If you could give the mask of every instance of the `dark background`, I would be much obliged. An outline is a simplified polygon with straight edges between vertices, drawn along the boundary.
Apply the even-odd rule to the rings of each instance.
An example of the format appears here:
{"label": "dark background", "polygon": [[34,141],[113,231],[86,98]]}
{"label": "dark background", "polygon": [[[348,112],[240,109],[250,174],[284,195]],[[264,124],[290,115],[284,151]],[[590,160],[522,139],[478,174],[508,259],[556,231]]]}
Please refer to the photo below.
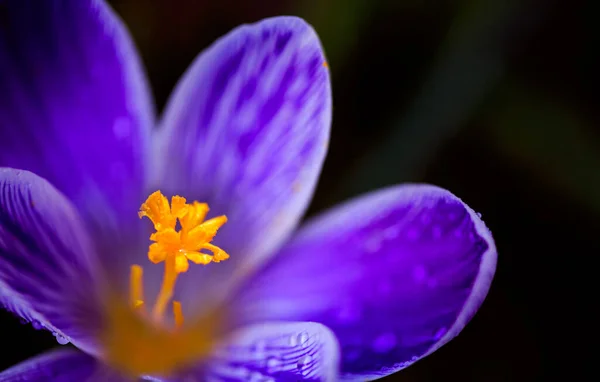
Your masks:
{"label": "dark background", "polygon": [[[163,107],[174,84],[195,56],[212,41],[235,26],[273,15],[292,14],[307,18],[320,35],[330,62],[334,93],[334,120],[329,155],[309,214],[315,213],[344,199],[386,185],[404,182],[426,182],[446,187],[479,212],[495,236],[499,254],[498,272],[488,297],[480,311],[459,337],[419,363],[384,380],[389,381],[543,381],[557,377],[563,380],[595,380],[583,367],[594,358],[590,350],[597,322],[591,318],[597,304],[595,258],[599,256],[600,200],[600,138],[597,109],[599,32],[593,1],[413,0],[215,0],[124,0],[111,2],[128,25],[141,52],[159,109]],[[0,357],[0,370],[57,345],[51,334],[24,325],[5,311],[0,313],[3,342],[13,345]]]}

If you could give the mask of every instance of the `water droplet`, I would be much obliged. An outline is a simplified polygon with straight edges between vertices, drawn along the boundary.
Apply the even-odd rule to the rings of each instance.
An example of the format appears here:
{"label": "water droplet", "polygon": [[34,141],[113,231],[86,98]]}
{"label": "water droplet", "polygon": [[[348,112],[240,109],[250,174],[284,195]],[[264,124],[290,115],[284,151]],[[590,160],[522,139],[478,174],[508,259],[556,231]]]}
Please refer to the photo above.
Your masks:
{"label": "water droplet", "polygon": [[248,382],[263,382],[265,381],[265,377],[262,373],[258,372],[255,371],[250,374],[247,379]]}
{"label": "water droplet", "polygon": [[469,240],[474,243],[478,241],[478,237],[475,233],[471,231],[468,236],[469,236]]}
{"label": "water droplet", "polygon": [[479,212],[477,212],[476,215],[481,219],[482,218],[482,214]]}
{"label": "water droplet", "polygon": [[263,340],[259,340],[253,345],[252,350],[256,353],[256,357],[262,358],[263,356],[263,354],[266,348],[266,342]]}
{"label": "water droplet", "polygon": [[427,213],[421,215],[421,222],[426,225],[430,223],[432,219],[431,215]]}
{"label": "water droplet", "polygon": [[361,310],[359,305],[353,302],[349,301],[342,305],[339,310],[337,315],[338,319],[341,323],[352,323],[358,321],[361,317]]}
{"label": "water droplet", "polygon": [[368,253],[372,254],[375,253],[381,249],[381,242],[380,238],[373,236],[365,240],[364,245],[364,250]]}
{"label": "water droplet", "polygon": [[395,239],[399,234],[399,230],[398,226],[391,226],[384,230],[383,235],[386,238],[384,239],[390,240]]}
{"label": "water droplet", "polygon": [[58,344],[63,345],[65,345],[69,343],[69,340],[65,337],[59,334],[55,333],[54,334],[54,335]]}
{"label": "water droplet", "polygon": [[419,283],[423,282],[426,278],[427,276],[427,272],[426,268],[422,265],[418,265],[413,269],[413,273],[412,273],[414,281],[418,282]]}
{"label": "water droplet", "polygon": [[345,360],[349,362],[355,361],[361,357],[362,352],[360,348],[356,347],[351,347],[353,348],[345,348],[342,353],[343,355],[344,360]]}
{"label": "water droplet", "polygon": [[266,347],[266,342],[264,340],[260,340],[255,343],[255,347],[257,351],[264,351]]}
{"label": "water droplet", "polygon": [[386,333],[381,335],[376,338],[372,344],[372,348],[374,352],[381,353],[385,353],[390,351],[396,347],[397,341],[396,336],[392,332]]}
{"label": "water droplet", "polygon": [[279,358],[273,357],[271,357],[267,359],[267,362],[266,362],[269,373],[273,373],[276,372],[281,365],[281,361]]}
{"label": "water droplet", "polygon": [[42,322],[35,320],[31,322],[32,327],[36,330],[40,330],[44,328],[45,326]]}
{"label": "water droplet", "polygon": [[443,328],[438,329],[434,335],[434,340],[439,340],[446,334],[447,330],[445,327],[441,327]]}
{"label": "water droplet", "polygon": [[115,121],[113,125],[113,132],[116,138],[119,140],[129,137],[131,133],[131,124],[128,118],[124,117],[120,117],[115,120]]}
{"label": "water droplet", "polygon": [[298,345],[298,343],[297,336],[293,335],[289,338],[289,346],[294,347]]}
{"label": "water droplet", "polygon": [[303,375],[307,375],[309,370],[308,364],[312,361],[312,357],[310,355],[306,355],[298,360],[297,365],[298,370],[300,370]]}
{"label": "water droplet", "polygon": [[244,367],[238,367],[234,369],[235,371],[235,377],[246,380],[248,380],[249,376],[250,376],[252,371],[251,370]]}
{"label": "water droplet", "polygon": [[298,344],[304,348],[308,347],[309,343],[308,344],[309,337],[308,333],[304,332],[303,332],[298,335],[298,339],[297,340]]}

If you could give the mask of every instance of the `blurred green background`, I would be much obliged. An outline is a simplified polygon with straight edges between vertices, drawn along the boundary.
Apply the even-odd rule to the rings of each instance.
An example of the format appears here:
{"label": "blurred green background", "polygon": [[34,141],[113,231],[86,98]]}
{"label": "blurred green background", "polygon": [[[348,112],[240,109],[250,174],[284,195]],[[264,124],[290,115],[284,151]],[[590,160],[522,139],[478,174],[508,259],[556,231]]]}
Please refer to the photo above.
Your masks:
{"label": "blurred green background", "polygon": [[[196,55],[216,38],[238,25],[274,15],[289,14],[305,17],[318,31],[329,59],[334,89],[334,119],[329,155],[311,208],[310,215],[349,197],[387,185],[404,182],[426,182],[448,188],[481,214],[494,234],[500,254],[496,280],[481,310],[460,336],[433,355],[384,381],[542,381],[561,376],[569,380],[591,380],[572,360],[586,361],[585,343],[590,342],[595,322],[590,318],[597,300],[594,290],[600,221],[600,152],[597,69],[598,27],[594,1],[412,0],[178,0],[118,0],[110,1],[130,28],[145,63],[159,110],[163,108],[171,89]],[[7,326],[25,341],[2,360],[5,368],[56,344],[52,336],[19,324],[15,318]]]}

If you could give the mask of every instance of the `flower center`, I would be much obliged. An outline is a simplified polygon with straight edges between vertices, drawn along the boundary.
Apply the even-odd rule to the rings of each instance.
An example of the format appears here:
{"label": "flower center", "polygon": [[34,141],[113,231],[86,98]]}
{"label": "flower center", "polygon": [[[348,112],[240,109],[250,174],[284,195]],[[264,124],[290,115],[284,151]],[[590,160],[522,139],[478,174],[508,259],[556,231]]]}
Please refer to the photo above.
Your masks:
{"label": "flower center", "polygon": [[[164,262],[164,274],[160,291],[152,309],[152,318],[154,322],[161,323],[167,306],[172,298],[176,281],[179,274],[187,272],[189,268],[189,261],[198,264],[206,265],[212,262],[218,262],[228,259],[229,255],[220,248],[210,244],[220,227],[227,223],[227,218],[223,215],[204,221],[209,209],[207,204],[195,202],[190,204],[186,203],[186,199],[180,196],[173,196],[170,205],[167,199],[160,191],[156,191],[148,197],[142,205],[138,214],[140,218],[147,217],[151,220],[156,230],[149,238],[154,243],[149,246],[148,258],[151,262],[156,264]],[[133,308],[144,311],[143,286],[142,287],[143,269],[138,265],[132,265],[130,272],[130,302]],[[173,311],[176,327],[180,327],[183,323],[182,307],[180,301],[173,301]],[[177,220],[182,228],[177,232],[176,227]],[[211,251],[212,255],[201,252],[203,250]]]}
{"label": "flower center", "polygon": [[207,307],[206,313],[185,326],[181,302],[171,301],[175,328],[169,328],[164,325],[165,312],[172,299],[177,278],[189,269],[189,262],[205,265],[230,258],[226,252],[210,243],[219,229],[228,219],[223,215],[205,221],[209,209],[207,204],[195,202],[188,204],[183,197],[173,196],[170,203],[160,191],[156,191],[140,206],[139,218],[148,217],[152,222],[156,231],[149,236],[153,243],[149,246],[148,257],[151,262],[156,264],[164,262],[164,272],[161,287],[151,310],[147,311],[143,288],[143,268],[139,265],[131,265],[130,271],[128,300],[123,299],[120,293],[108,286],[105,303],[106,320],[101,333],[104,351],[103,358],[114,367],[133,377],[146,374],[167,375],[209,354],[219,336],[223,321],[223,312],[221,306]]}

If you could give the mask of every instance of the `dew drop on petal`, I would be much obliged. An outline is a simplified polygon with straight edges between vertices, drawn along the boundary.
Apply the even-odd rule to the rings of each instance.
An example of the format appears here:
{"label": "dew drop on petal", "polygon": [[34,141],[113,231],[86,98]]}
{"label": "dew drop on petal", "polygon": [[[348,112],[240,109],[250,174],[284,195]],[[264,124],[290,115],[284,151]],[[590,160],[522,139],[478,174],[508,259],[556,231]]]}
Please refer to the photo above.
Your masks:
{"label": "dew drop on petal", "polygon": [[124,117],[120,117],[115,120],[115,121],[113,125],[113,133],[118,140],[124,139],[129,137],[131,133],[131,124],[128,118]]}
{"label": "dew drop on petal", "polygon": [[426,278],[427,276],[427,272],[426,268],[422,265],[418,265],[413,269],[413,273],[412,273],[414,281],[418,282],[419,283],[423,282]]}
{"label": "dew drop on petal", "polygon": [[360,306],[353,302],[347,302],[341,306],[337,314],[338,321],[341,323],[353,323],[361,319],[361,311]]}
{"label": "dew drop on petal", "polygon": [[36,330],[40,330],[45,328],[44,324],[39,321],[35,320],[31,322],[32,327]]}
{"label": "dew drop on petal", "polygon": [[309,344],[308,343],[309,337],[307,333],[305,332],[303,332],[298,335],[298,339],[297,340],[298,344],[304,348],[308,347]]}
{"label": "dew drop on petal", "polygon": [[248,376],[247,381],[250,382],[266,382],[266,378],[262,373],[258,372],[253,372]]}
{"label": "dew drop on petal", "polygon": [[312,357],[310,355],[306,355],[298,360],[297,365],[298,371],[299,369],[302,373],[304,375],[308,374],[308,364],[312,361]]}
{"label": "dew drop on petal", "polygon": [[386,229],[385,229],[383,234],[385,238],[385,239],[390,240],[394,239],[398,236],[399,232],[399,228],[396,226],[392,226]]}
{"label": "dew drop on petal", "polygon": [[57,343],[61,345],[65,345],[69,343],[69,340],[65,337],[59,334],[55,333],[53,333],[56,339]]}
{"label": "dew drop on petal", "polygon": [[439,340],[445,335],[447,331],[446,327],[441,327],[443,328],[438,329],[434,335],[434,340],[438,341]]}
{"label": "dew drop on petal", "polygon": [[258,358],[262,358],[266,348],[266,342],[263,340],[258,340],[254,345],[252,350],[257,354],[254,355]]}
{"label": "dew drop on petal", "polygon": [[343,353],[343,357],[346,361],[350,362],[358,360],[361,356],[362,352],[359,348],[351,348],[347,349],[344,349]]}
{"label": "dew drop on petal", "polygon": [[390,332],[391,333],[386,333],[379,336],[373,341],[372,346],[373,351],[380,353],[385,353],[390,351],[396,347],[397,341],[395,334]]}
{"label": "dew drop on petal", "polygon": [[365,240],[364,245],[364,249],[367,253],[372,254],[376,253],[377,252],[381,249],[381,241],[378,237],[374,236],[371,237]]}
{"label": "dew drop on petal", "polygon": [[298,339],[296,335],[292,335],[289,339],[289,345],[290,347],[294,347],[298,345]]}
{"label": "dew drop on petal", "polygon": [[267,367],[269,371],[269,373],[273,373],[277,371],[277,370],[281,365],[281,361],[279,358],[273,357],[269,357],[266,362]]}
{"label": "dew drop on petal", "polygon": [[236,367],[234,372],[234,376],[243,380],[248,380],[248,379],[252,372],[251,370],[245,367]]}
{"label": "dew drop on petal", "polygon": [[471,231],[468,236],[469,236],[469,240],[473,243],[476,243],[478,241],[478,237],[475,233]]}

